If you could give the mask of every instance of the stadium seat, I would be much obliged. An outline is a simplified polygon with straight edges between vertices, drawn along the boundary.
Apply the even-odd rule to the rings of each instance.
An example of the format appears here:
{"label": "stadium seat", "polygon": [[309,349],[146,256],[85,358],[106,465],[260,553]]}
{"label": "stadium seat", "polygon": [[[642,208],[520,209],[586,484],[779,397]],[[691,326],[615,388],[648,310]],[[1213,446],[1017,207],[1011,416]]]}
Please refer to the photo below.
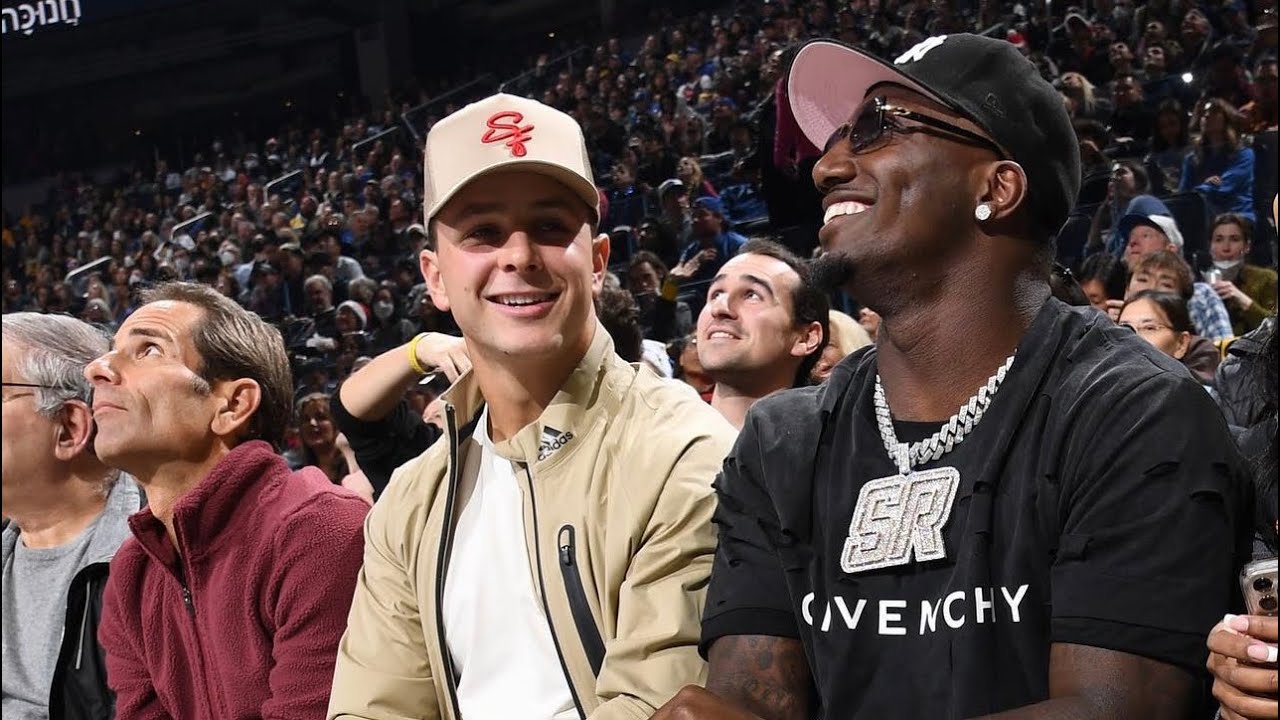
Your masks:
{"label": "stadium seat", "polygon": [[1097,203],[1085,205],[1078,205],[1072,212],[1057,235],[1056,242],[1056,257],[1058,262],[1068,267],[1075,267],[1085,254],[1085,248],[1088,238],[1088,232],[1098,207]]}
{"label": "stadium seat", "polygon": [[1205,198],[1196,191],[1171,194],[1160,198],[1170,210],[1184,239],[1183,256],[1189,263],[1199,251],[1207,253],[1209,246],[1209,230],[1212,219],[1212,213]]}
{"label": "stadium seat", "polygon": [[767,225],[769,220],[767,205],[755,187],[748,183],[741,183],[724,187],[720,192],[720,199],[724,205],[727,217],[733,228],[741,233],[744,226],[758,226],[762,222]]}
{"label": "stadium seat", "polygon": [[1280,160],[1280,151],[1277,140],[1277,130],[1273,129],[1255,135],[1252,146],[1255,155],[1254,172],[1254,206],[1257,219],[1249,262],[1266,267],[1274,267],[1277,259],[1277,230],[1272,221],[1272,202],[1277,193],[1277,164]]}
{"label": "stadium seat", "polygon": [[703,155],[698,158],[698,163],[703,173],[704,178],[711,182],[717,188],[728,183],[728,179],[733,167],[734,157],[732,151],[726,151],[722,153]]}
{"label": "stadium seat", "polygon": [[1111,170],[1103,172],[1095,172],[1084,178],[1077,199],[1077,205],[1095,205],[1106,200],[1107,192],[1111,177]]}

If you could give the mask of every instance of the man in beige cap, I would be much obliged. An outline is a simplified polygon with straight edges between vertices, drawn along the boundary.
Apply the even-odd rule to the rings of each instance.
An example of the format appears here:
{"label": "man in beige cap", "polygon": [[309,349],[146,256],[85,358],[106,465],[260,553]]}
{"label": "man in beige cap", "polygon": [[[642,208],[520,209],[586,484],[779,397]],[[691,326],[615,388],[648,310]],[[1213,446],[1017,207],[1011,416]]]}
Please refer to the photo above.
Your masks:
{"label": "man in beige cap", "polygon": [[[715,544],[712,481],[735,436],[731,427],[691,392],[621,360],[594,313],[593,296],[601,288],[609,253],[608,235],[597,234],[598,202],[581,130],[573,118],[534,101],[499,94],[467,107],[438,123],[426,139],[425,218],[433,241],[421,254],[421,268],[436,307],[451,312],[463,332],[472,367],[445,395],[446,438],[398,470],[366,523],[366,555],[346,633],[340,647],[328,718],[595,719],[648,717],[684,684],[704,681],[705,668],[698,654],[699,620]],[[420,374],[433,371],[420,362],[414,340],[406,363]]]}

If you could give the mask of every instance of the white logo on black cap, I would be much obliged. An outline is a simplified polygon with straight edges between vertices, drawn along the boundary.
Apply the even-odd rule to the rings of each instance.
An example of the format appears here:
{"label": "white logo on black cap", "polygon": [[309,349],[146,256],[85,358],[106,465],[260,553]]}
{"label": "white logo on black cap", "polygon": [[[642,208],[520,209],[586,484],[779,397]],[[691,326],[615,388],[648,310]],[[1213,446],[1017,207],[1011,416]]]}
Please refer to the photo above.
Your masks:
{"label": "white logo on black cap", "polygon": [[942,44],[947,39],[948,35],[941,35],[928,38],[922,41],[911,48],[898,57],[893,64],[902,64],[910,62],[917,62],[923,59],[928,52]]}

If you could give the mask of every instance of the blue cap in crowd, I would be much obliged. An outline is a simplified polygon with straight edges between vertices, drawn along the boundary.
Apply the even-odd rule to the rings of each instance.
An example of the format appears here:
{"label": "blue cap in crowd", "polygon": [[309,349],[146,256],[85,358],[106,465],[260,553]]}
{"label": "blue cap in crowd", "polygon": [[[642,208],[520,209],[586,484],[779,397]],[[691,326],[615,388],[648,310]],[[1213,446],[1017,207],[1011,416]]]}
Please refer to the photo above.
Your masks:
{"label": "blue cap in crowd", "polygon": [[706,196],[698,198],[694,203],[694,207],[704,209],[717,215],[722,218],[726,217],[723,204],[719,198]]}

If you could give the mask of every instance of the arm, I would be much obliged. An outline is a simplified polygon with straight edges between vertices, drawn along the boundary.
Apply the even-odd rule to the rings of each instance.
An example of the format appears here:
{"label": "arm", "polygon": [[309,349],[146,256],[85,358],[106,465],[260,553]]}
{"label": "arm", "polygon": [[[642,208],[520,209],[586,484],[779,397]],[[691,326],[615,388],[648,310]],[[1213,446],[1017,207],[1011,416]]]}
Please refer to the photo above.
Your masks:
{"label": "arm", "polygon": [[654,319],[650,334],[652,338],[663,342],[667,342],[676,337],[681,337],[688,332],[689,326],[688,318],[689,314],[688,306],[676,299],[678,292],[678,285],[673,284],[669,288],[665,285],[657,295],[654,304]]}
{"label": "arm", "polygon": [[1085,250],[1086,254],[1103,249],[1107,243],[1103,233],[1110,235],[1111,230],[1110,201],[1102,203],[1096,211],[1089,227],[1087,244]]}
{"label": "arm", "polygon": [[[110,575],[104,592],[98,639],[106,655],[106,663],[108,686],[116,696],[115,717],[142,720],[173,720],[159,698],[139,648],[133,644],[140,641],[140,633],[127,626],[126,608],[122,607],[117,583],[122,581],[118,579],[129,566],[123,562],[120,570]],[[118,554],[116,559],[129,559]]]}
{"label": "arm", "polygon": [[1188,307],[1192,314],[1193,323],[1197,326],[1197,334],[1215,341],[1235,336],[1229,313],[1223,301],[1208,284],[1198,282],[1193,285],[1193,296]]}
{"label": "arm", "polygon": [[[1248,478],[1227,428],[1211,398],[1193,380],[1158,371],[1124,391],[1097,398],[1093,414],[1083,409],[1067,436],[1055,514],[1060,517],[1051,580],[1050,700],[992,717],[1004,720],[1031,718],[1191,718],[1201,691],[1200,670],[1205,660],[1204,631],[1227,611],[1240,558],[1247,556],[1250,524]],[[1169,533],[1170,527],[1195,527],[1195,534]]]}
{"label": "arm", "polygon": [[418,456],[442,435],[438,428],[425,422],[421,416],[413,410],[407,398],[402,397],[386,417],[378,420],[362,420],[352,415],[342,403],[340,393],[331,399],[331,411],[335,424],[349,445],[351,451],[377,498],[389,483],[392,475],[398,467]]}
{"label": "arm", "polygon": [[405,556],[406,546],[403,529],[391,528],[388,514],[392,507],[406,500],[398,494],[392,502],[377,504],[365,520],[365,540],[363,564],[357,578],[346,632],[339,643],[327,716],[328,720],[409,720],[413,718],[439,718],[441,713],[431,673],[422,618],[419,611],[412,559]]}
{"label": "arm", "polygon": [[980,720],[1097,720],[1142,717],[1191,720],[1199,683],[1188,671],[1140,656],[1090,646],[1056,643],[1051,648],[1049,672],[1050,700],[997,714],[985,716]]}
{"label": "arm", "polygon": [[1178,188],[1178,192],[1188,192],[1194,187],[1195,183],[1194,172],[1195,174],[1194,152],[1189,152],[1184,158]]}
{"label": "arm", "polygon": [[706,689],[764,720],[804,719],[809,717],[809,690],[811,683],[810,670],[802,644],[798,639],[766,636],[728,636],[715,641],[709,652],[710,671]]}
{"label": "arm", "polygon": [[310,500],[284,521],[276,535],[276,566],[281,570],[268,589],[274,632],[272,643],[273,664],[268,677],[270,696],[261,709],[263,720],[298,720],[320,716],[327,705],[337,646],[345,628],[350,600],[361,562],[363,543],[361,528],[368,506],[360,499],[327,491]]}
{"label": "arm", "polygon": [[654,718],[672,720],[689,717],[707,720],[789,720],[809,717],[812,682],[779,557],[761,524],[778,525],[767,491],[747,469],[755,463],[747,458],[758,452],[754,414],[750,414],[733,452],[726,460],[716,486],[719,502],[714,519],[720,531],[701,634],[710,666],[706,689],[686,688]]}
{"label": "arm", "polygon": [[619,590],[615,637],[607,642],[604,660],[597,681],[597,693],[607,700],[590,715],[591,720],[619,719],[651,714],[686,684],[703,682],[707,668],[698,651],[701,615],[716,542],[711,520],[716,504],[711,482],[731,442],[729,430],[717,424],[712,431],[692,441],[674,460],[663,488]]}
{"label": "arm", "polygon": [[1247,147],[1238,150],[1234,162],[1222,173],[1219,184],[1203,183],[1194,188],[1207,196],[1223,199],[1234,197],[1243,197],[1248,199],[1251,205],[1252,199],[1254,176],[1254,155],[1252,149]]}
{"label": "arm", "polygon": [[1277,619],[1273,616],[1227,616],[1210,634],[1207,644],[1211,651],[1208,667],[1214,677],[1213,695],[1222,705],[1222,717],[1226,720],[1275,719],[1280,712],[1276,702],[1277,686],[1276,653]]}
{"label": "arm", "polygon": [[[343,383],[338,394],[342,404],[351,415],[360,420],[380,420],[389,415],[411,385],[422,377],[409,365],[409,342],[379,355]],[[415,348],[419,364],[424,368],[443,371],[451,382],[471,367],[463,339],[437,333],[428,333]]]}
{"label": "arm", "polygon": [[1277,286],[1273,283],[1262,291],[1263,297],[1259,298],[1248,296],[1248,305],[1240,312],[1245,325],[1246,330],[1260,326],[1268,316],[1276,315],[1277,293]]}

